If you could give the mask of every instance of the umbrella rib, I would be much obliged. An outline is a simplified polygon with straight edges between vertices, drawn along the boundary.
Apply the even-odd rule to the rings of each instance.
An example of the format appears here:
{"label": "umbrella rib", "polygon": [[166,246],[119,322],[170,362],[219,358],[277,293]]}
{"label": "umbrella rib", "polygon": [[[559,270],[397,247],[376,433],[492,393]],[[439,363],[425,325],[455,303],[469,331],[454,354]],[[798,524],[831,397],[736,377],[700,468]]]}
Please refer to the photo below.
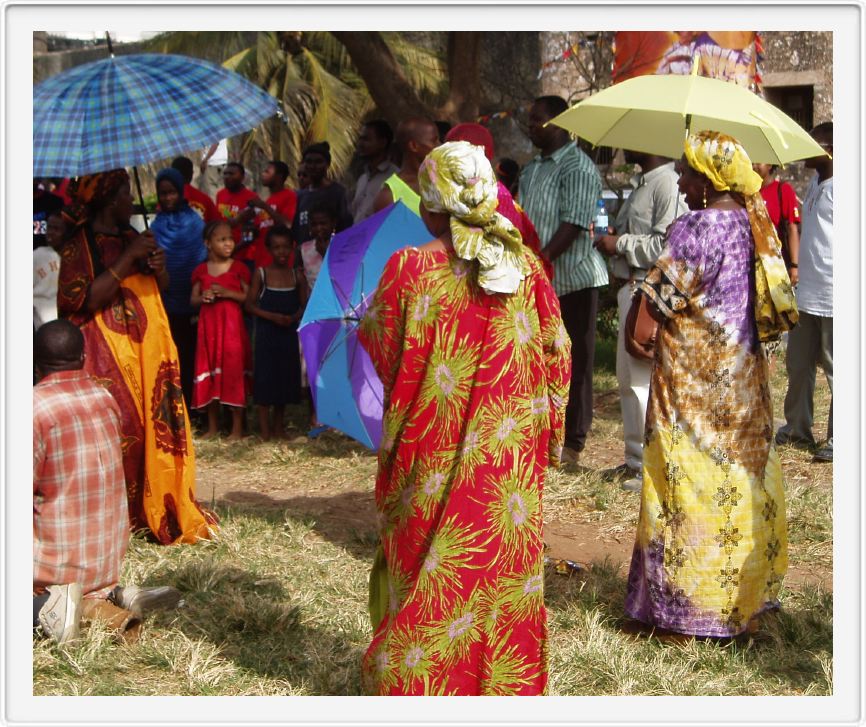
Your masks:
{"label": "umbrella rib", "polygon": [[[345,302],[352,310],[355,316],[346,315],[342,317],[344,321],[351,321],[358,322],[361,320],[358,309],[352,302],[349,295],[347,295],[341,286],[332,277],[332,282],[337,289],[337,292],[341,295]],[[362,292],[363,290],[363,263],[361,266],[361,274]]]}
{"label": "umbrella rib", "polygon": [[336,351],[339,345],[341,345],[348,335],[342,329],[339,333],[343,333],[343,338],[338,341],[338,335],[340,334],[334,336],[321,358],[321,363],[323,363],[329,359]]}

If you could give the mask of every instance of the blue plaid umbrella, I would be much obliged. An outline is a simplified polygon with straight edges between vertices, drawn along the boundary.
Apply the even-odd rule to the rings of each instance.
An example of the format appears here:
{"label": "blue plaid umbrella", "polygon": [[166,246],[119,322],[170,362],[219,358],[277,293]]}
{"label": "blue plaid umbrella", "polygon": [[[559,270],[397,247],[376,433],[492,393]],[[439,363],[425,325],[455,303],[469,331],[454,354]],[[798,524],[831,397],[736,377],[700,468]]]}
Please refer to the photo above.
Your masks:
{"label": "blue plaid umbrella", "polygon": [[263,120],[279,112],[274,98],[238,74],[211,63],[190,57],[165,54],[137,54],[109,58],[76,67],[52,77],[34,87],[34,177],[71,177],[141,164],[206,146],[219,140],[251,129]]}

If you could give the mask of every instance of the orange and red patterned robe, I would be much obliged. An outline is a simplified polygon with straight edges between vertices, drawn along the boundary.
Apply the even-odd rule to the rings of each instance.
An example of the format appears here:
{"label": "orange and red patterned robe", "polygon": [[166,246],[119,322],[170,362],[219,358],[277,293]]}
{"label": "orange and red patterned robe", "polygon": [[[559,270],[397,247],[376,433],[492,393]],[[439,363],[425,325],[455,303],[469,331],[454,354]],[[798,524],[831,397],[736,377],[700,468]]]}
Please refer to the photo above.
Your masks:
{"label": "orange and red patterned robe", "polygon": [[195,542],[201,538],[210,538],[216,531],[214,516],[200,507],[195,498],[195,461],[190,426],[181,391],[177,353],[155,277],[137,272],[124,278],[112,302],[93,316],[86,311],[87,294],[93,281],[120,257],[124,247],[139,234],[129,227],[117,235],[97,234],[83,223],[59,250],[61,258],[58,294],[58,313],[80,327],[85,339],[85,371],[112,394],[120,407],[124,474],[126,479],[130,523],[133,530],[147,529],[159,543]]}

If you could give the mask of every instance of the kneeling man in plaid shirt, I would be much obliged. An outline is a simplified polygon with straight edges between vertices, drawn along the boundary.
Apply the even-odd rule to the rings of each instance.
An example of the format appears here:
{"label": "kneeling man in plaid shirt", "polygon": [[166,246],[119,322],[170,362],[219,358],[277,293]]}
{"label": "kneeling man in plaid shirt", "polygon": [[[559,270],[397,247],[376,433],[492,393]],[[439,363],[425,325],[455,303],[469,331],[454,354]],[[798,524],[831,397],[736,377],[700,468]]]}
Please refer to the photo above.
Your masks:
{"label": "kneeling man in plaid shirt", "polygon": [[63,319],[43,324],[36,333],[35,354],[37,367],[42,378],[33,390],[34,570],[33,576],[34,628],[40,624],[44,633],[61,645],[78,638],[80,620],[99,619],[128,637],[135,636],[146,609],[177,605],[181,595],[175,588],[147,588],[117,586],[129,538],[127,499],[122,460],[120,410],[113,396],[84,372],[84,338],[77,326]]}

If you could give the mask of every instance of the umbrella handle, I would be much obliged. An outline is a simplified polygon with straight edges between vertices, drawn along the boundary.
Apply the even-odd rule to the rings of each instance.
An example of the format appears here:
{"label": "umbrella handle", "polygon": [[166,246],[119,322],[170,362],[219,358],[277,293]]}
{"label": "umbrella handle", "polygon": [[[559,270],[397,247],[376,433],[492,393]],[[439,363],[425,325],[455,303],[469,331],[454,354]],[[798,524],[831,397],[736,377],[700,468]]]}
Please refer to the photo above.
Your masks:
{"label": "umbrella handle", "polygon": [[137,167],[133,166],[133,175],[139,197],[139,202],[141,207],[145,230],[149,229],[147,214],[144,202],[143,195],[138,172]]}
{"label": "umbrella handle", "polygon": [[754,111],[749,111],[750,115],[774,130],[783,148],[787,150],[789,146],[785,140],[780,130],[762,115]]}

